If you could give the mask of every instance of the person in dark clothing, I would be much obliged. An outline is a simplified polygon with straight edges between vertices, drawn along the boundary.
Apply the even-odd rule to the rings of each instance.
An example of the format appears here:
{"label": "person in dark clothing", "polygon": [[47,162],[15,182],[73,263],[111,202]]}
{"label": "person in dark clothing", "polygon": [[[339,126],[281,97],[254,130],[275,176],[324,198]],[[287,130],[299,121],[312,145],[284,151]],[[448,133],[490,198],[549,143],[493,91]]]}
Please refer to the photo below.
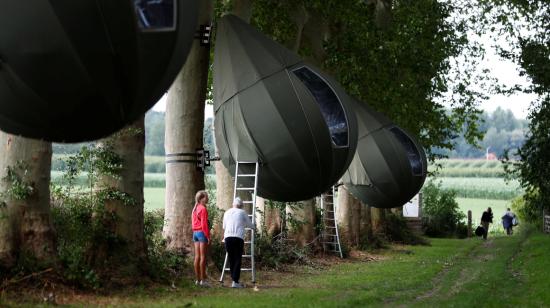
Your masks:
{"label": "person in dark clothing", "polygon": [[489,224],[493,223],[493,215],[491,207],[488,207],[487,211],[484,211],[482,215],[481,221],[481,225],[483,226],[485,230],[484,229],[483,239],[487,239]]}
{"label": "person in dark clothing", "polygon": [[511,235],[513,234],[513,230],[515,214],[508,208],[506,213],[502,216],[502,220],[503,226],[506,231],[507,235]]}

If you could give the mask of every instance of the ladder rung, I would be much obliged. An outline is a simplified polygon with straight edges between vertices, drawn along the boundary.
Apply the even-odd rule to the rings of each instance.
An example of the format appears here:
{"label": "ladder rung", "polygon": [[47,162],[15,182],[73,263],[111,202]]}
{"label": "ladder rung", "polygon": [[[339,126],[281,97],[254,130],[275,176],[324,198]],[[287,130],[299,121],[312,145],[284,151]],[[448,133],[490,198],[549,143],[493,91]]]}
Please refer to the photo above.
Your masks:
{"label": "ladder rung", "polygon": [[326,220],[330,220],[334,221],[336,219],[332,218],[325,218],[327,217],[323,218]]}
{"label": "ladder rung", "polygon": [[248,190],[252,191],[256,189],[253,187],[249,188],[251,187],[238,187],[237,190]]}
{"label": "ladder rung", "polygon": [[336,229],[336,227],[330,226],[326,226],[326,228],[329,228]]}
{"label": "ladder rung", "polygon": [[338,245],[338,242],[322,242],[320,243],[325,244]]}
{"label": "ladder rung", "polygon": [[252,204],[255,202],[253,201],[243,201],[243,204]]}
{"label": "ladder rung", "polygon": [[253,174],[238,174],[237,177],[254,177],[257,175]]}
{"label": "ladder rung", "polygon": [[242,257],[247,258],[251,258],[251,255],[242,255]]}
{"label": "ladder rung", "polygon": [[[250,268],[241,268],[241,271],[252,271],[252,269]],[[225,271],[230,271],[230,268],[225,268]]]}
{"label": "ladder rung", "polygon": [[250,241],[245,241],[244,244],[250,244],[252,242]]}
{"label": "ladder rung", "polygon": [[245,228],[245,231],[252,231],[255,229],[251,228]]}
{"label": "ladder rung", "polygon": [[254,216],[251,214],[246,215],[249,217],[250,217]]}

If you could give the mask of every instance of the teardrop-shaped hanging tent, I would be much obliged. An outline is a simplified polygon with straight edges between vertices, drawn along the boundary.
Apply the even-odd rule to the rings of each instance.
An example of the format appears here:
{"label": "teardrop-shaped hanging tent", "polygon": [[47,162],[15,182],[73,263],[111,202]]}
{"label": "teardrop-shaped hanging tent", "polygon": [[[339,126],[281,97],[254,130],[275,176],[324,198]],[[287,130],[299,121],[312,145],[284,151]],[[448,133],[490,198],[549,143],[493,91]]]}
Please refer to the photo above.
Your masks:
{"label": "teardrop-shaped hanging tent", "polygon": [[272,200],[285,201],[304,200],[319,195],[337,182],[351,162],[357,141],[357,122],[349,103],[351,99],[335,81],[310,65],[305,63],[294,53],[270,39],[237,17],[229,15],[222,18],[218,24],[214,65],[214,90],[215,130],[216,142],[224,165],[234,174],[235,161],[261,162],[258,181],[258,195]]}
{"label": "teardrop-shaped hanging tent", "polygon": [[427,163],[424,151],[418,142],[410,135],[394,124],[382,114],[375,111],[364,103],[353,101],[353,107],[357,117],[359,138],[356,152],[352,162],[342,179],[346,187],[351,194],[368,205],[379,208],[392,208],[402,206],[414,196],[421,188],[427,175]]}
{"label": "teardrop-shaped hanging tent", "polygon": [[10,133],[57,142],[74,142],[96,139],[114,132],[138,118],[156,102],[168,88],[184,63],[195,33],[198,0],[53,0],[47,1],[27,0],[3,2],[0,13],[0,129]]}

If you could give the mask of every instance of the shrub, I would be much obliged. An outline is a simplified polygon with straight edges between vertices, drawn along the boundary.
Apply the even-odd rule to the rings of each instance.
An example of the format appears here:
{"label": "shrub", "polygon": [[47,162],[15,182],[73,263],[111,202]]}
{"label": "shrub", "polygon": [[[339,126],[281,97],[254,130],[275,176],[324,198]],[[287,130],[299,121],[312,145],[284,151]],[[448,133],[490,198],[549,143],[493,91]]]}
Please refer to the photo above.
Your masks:
{"label": "shrub", "polygon": [[440,182],[436,185],[433,181],[429,181],[423,188],[423,215],[422,222],[425,234],[434,237],[439,237],[460,236],[464,229],[462,220],[465,218],[465,214],[460,211],[458,204],[455,199],[456,196],[456,192],[452,190],[443,190]]}
{"label": "shrub", "polygon": [[[542,214],[539,206],[534,205],[528,201],[536,199],[537,197],[529,196],[529,192],[525,194],[517,197],[511,201],[511,208],[514,213],[519,216],[520,222],[527,222],[533,224],[536,228],[541,229],[542,227],[542,220],[541,216]],[[531,192],[531,195],[537,193]]]}
{"label": "shrub", "polygon": [[423,238],[413,233],[407,226],[405,218],[390,212],[386,214],[386,218],[385,223],[383,226],[383,233],[388,241],[393,242],[399,242],[404,244],[413,245],[425,245],[429,243]]}
{"label": "shrub", "polygon": [[185,257],[178,253],[173,252],[166,250],[166,242],[162,235],[162,230],[164,222],[164,210],[156,210],[154,211],[146,211],[144,214],[144,233],[147,246],[147,253],[149,264],[148,272],[150,277],[156,280],[162,281],[171,280],[172,283],[183,275],[185,269],[188,268]]}
{"label": "shrub", "polygon": [[58,248],[58,257],[61,264],[63,276],[69,281],[83,287],[97,289],[100,285],[100,280],[97,274],[94,270],[94,247],[100,243],[105,243],[110,247],[115,246],[118,241],[112,232],[99,219],[95,219],[105,209],[98,202],[94,202],[88,195],[80,195],[70,196],[65,193],[59,188],[53,187],[52,192],[53,205],[52,208],[52,222],[57,234]]}
{"label": "shrub", "polygon": [[264,268],[274,269],[276,270],[281,268],[284,264],[295,263],[305,264],[310,263],[309,256],[311,252],[309,247],[300,247],[296,245],[294,241],[288,238],[284,232],[272,237],[265,233],[261,233],[256,236],[255,242],[257,251],[256,252],[256,259],[260,266]]}

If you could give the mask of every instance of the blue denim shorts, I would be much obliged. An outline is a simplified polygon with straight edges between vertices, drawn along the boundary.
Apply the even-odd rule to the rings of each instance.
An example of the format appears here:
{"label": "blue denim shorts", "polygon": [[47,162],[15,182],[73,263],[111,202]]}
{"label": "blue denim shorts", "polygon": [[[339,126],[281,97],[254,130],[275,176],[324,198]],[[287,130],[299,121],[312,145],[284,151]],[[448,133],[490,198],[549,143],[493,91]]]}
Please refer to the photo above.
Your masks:
{"label": "blue denim shorts", "polygon": [[193,240],[194,242],[198,242],[207,243],[208,241],[203,231],[193,231]]}

